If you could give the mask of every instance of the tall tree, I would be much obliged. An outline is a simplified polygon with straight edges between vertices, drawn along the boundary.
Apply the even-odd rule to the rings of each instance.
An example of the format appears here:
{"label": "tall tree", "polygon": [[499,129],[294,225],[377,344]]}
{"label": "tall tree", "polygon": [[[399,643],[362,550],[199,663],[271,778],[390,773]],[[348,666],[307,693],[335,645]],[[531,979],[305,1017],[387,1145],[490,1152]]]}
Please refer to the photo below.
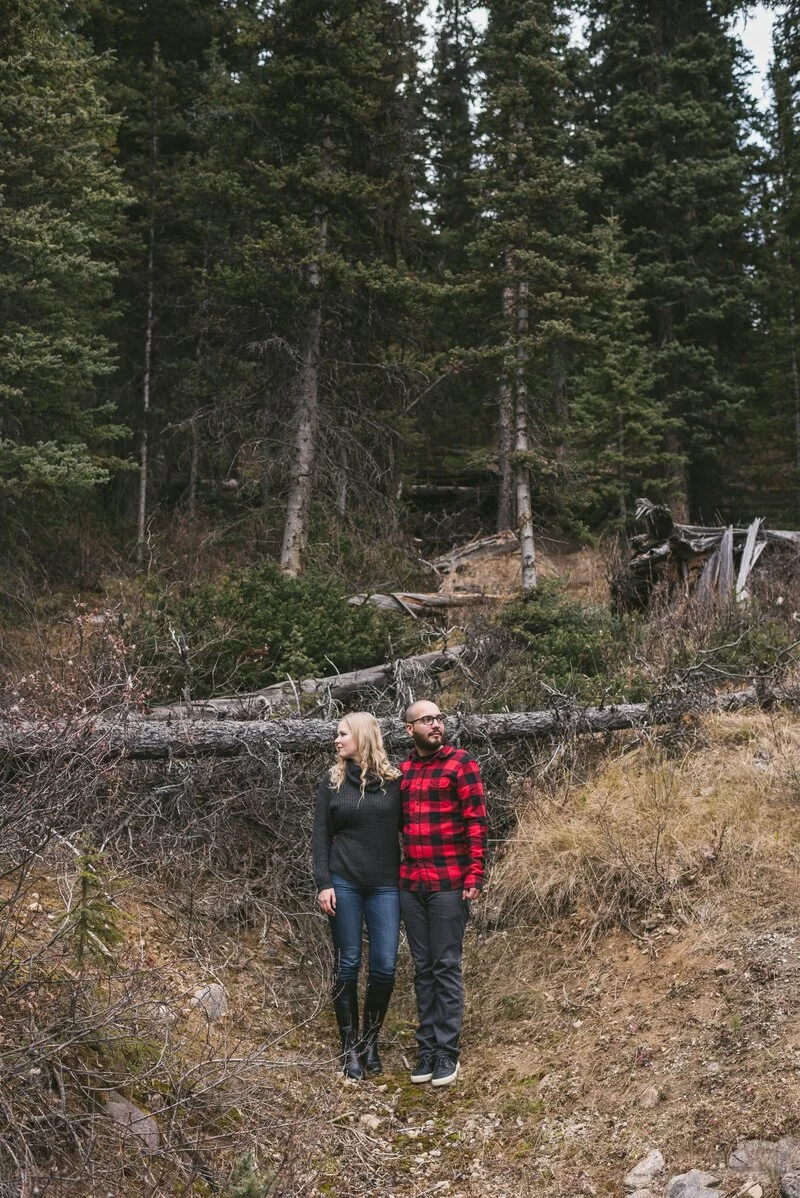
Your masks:
{"label": "tall tree", "polygon": [[584,366],[576,381],[569,436],[573,467],[581,481],[571,505],[577,517],[593,528],[608,526],[624,529],[629,522],[633,501],[642,494],[660,500],[670,464],[664,448],[667,418],[654,394],[655,382],[644,301],[635,294],[636,280],[630,256],[626,253],[617,217],[611,216],[598,227],[598,298],[591,321],[592,338]]}
{"label": "tall tree", "polygon": [[731,29],[735,16],[746,5],[728,0],[684,0],[679,6],[667,0],[588,0],[591,115],[600,146],[593,162],[601,178],[598,209],[617,212],[636,266],[640,292],[647,302],[658,394],[667,422],[673,505],[676,516],[685,520],[691,511],[710,513],[723,504],[720,447],[735,432],[748,392],[743,385],[741,365],[749,335],[749,274],[753,253],[748,238],[748,186],[752,156],[746,145],[749,106],[745,90],[743,51]]}
{"label": "tall tree", "polygon": [[484,264],[484,276],[494,295],[496,312],[494,357],[497,365],[501,431],[505,430],[506,444],[501,443],[501,476],[513,473],[516,515],[523,551],[523,589],[536,585],[531,489],[541,504],[547,477],[558,473],[568,415],[568,387],[577,352],[585,336],[594,253],[580,200],[588,178],[575,164],[573,137],[575,105],[566,14],[552,0],[492,0],[481,58],[485,96],[481,127],[484,164],[481,198],[484,219],[475,247]]}
{"label": "tall tree", "polygon": [[0,150],[0,496],[4,534],[19,543],[29,536],[40,502],[64,501],[108,479],[111,448],[123,431],[113,423],[112,409],[97,402],[97,381],[115,368],[113,347],[106,333],[124,208],[128,197],[113,156],[117,125],[103,97],[101,64],[83,39],[66,29],[57,4],[44,0],[22,0],[7,7],[0,18],[0,119],[4,132]]}
{"label": "tall tree", "polygon": [[764,150],[762,164],[762,186],[758,213],[761,257],[758,329],[761,335],[759,351],[754,357],[753,383],[757,398],[750,412],[742,452],[737,463],[737,480],[747,495],[759,494],[759,510],[798,526],[800,512],[800,3],[789,0],[776,20],[773,35],[774,55],[769,74],[771,101],[764,122]]}

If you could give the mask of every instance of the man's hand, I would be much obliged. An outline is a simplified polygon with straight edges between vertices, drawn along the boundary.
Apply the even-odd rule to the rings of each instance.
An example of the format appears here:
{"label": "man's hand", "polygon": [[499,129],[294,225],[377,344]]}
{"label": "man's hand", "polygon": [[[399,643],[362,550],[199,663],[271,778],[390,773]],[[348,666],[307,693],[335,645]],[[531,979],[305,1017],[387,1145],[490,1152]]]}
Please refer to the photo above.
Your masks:
{"label": "man's hand", "polygon": [[465,901],[472,901],[477,900],[481,892],[479,888],[475,887],[463,888],[462,896]]}
{"label": "man's hand", "polygon": [[332,888],[327,888],[320,891],[317,897],[317,901],[323,912],[327,915],[331,916],[335,915],[336,901],[335,890]]}

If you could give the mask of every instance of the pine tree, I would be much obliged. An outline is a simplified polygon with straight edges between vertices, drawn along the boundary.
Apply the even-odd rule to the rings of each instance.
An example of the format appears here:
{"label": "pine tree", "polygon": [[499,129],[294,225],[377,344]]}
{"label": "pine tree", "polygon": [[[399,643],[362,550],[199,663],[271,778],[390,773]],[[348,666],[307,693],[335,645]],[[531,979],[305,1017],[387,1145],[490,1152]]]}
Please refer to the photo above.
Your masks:
{"label": "pine tree", "polygon": [[759,496],[759,511],[797,527],[800,511],[800,297],[800,4],[790,0],[776,21],[773,38],[774,55],[769,74],[771,104],[764,123],[765,145],[762,167],[763,187],[758,211],[761,257],[758,330],[762,333],[758,353],[754,355],[753,384],[757,400],[750,410],[745,439],[737,464],[736,479],[744,494]]}
{"label": "pine tree", "polygon": [[659,500],[669,463],[664,449],[666,417],[654,396],[655,377],[647,330],[644,301],[635,296],[635,278],[630,257],[625,251],[618,220],[612,216],[599,227],[598,294],[600,298],[591,325],[593,335],[586,362],[577,380],[571,414],[570,443],[574,467],[583,481],[572,504],[576,516],[594,528],[610,525],[625,529],[632,510],[632,503],[640,494]]}
{"label": "pine tree", "polygon": [[481,61],[485,82],[485,107],[481,127],[486,164],[482,189],[483,227],[475,246],[494,294],[497,313],[495,359],[499,371],[500,461],[508,492],[513,468],[516,516],[523,547],[523,589],[536,584],[531,488],[541,510],[563,463],[569,388],[577,353],[585,336],[594,254],[581,204],[581,194],[587,184],[586,174],[575,166],[573,145],[574,89],[567,69],[572,65],[565,14],[549,0],[497,0],[491,5]]}
{"label": "pine tree", "polygon": [[225,330],[216,343],[230,366],[216,401],[236,425],[243,471],[248,458],[260,476],[267,509],[274,515],[276,497],[286,495],[281,557],[285,571],[294,575],[302,566],[313,501],[324,499],[340,517],[346,514],[351,475],[363,486],[370,474],[383,472],[393,436],[389,423],[392,405],[408,386],[408,339],[422,287],[407,266],[415,257],[418,222],[411,209],[418,187],[415,8],[375,0],[363,6],[347,0],[331,8],[312,0],[287,0],[272,11],[252,43],[253,56],[234,81],[219,70],[207,99],[197,107],[198,159],[187,167],[186,183],[201,200],[216,197],[202,273],[205,321]]}
{"label": "pine tree", "polygon": [[677,518],[687,519],[690,509],[711,514],[723,501],[720,450],[725,438],[733,435],[748,396],[741,370],[749,334],[749,268],[752,263],[747,216],[751,156],[746,146],[748,106],[744,93],[742,49],[730,31],[733,18],[742,5],[719,0],[685,0],[679,5],[663,0],[589,0],[590,100],[599,146],[594,162],[603,183],[597,194],[604,210],[617,212],[636,267],[639,289],[647,304],[658,397],[668,424],[667,446],[671,459],[673,511]]}
{"label": "pine tree", "polygon": [[22,0],[0,17],[0,118],[4,131],[0,152],[0,476],[1,522],[11,545],[25,543],[34,520],[57,521],[69,510],[66,502],[106,481],[117,463],[110,450],[121,435],[110,408],[97,402],[97,382],[115,368],[113,347],[106,334],[126,192],[112,156],[118,122],[110,115],[102,93],[102,66],[85,42],[65,28],[57,5],[45,0]]}

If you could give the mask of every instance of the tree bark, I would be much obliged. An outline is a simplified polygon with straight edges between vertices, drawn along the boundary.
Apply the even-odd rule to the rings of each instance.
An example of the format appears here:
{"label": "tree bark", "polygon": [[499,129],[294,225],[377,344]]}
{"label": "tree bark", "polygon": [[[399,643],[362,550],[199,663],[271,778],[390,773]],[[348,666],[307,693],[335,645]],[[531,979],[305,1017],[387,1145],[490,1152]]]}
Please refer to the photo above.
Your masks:
{"label": "tree bark", "polygon": [[151,386],[153,333],[155,321],[154,298],[154,271],[156,188],[156,173],[158,161],[158,82],[159,50],[157,42],[153,49],[153,77],[151,105],[150,153],[151,157],[150,200],[147,265],[146,275],[147,305],[143,365],[142,402],[142,424],[140,448],[136,557],[137,566],[143,566],[146,537],[147,503],[149,456],[149,421]]}
{"label": "tree bark", "polygon": [[513,393],[510,359],[513,341],[512,334],[514,315],[514,286],[512,276],[512,250],[506,250],[504,256],[504,270],[506,277],[502,298],[502,312],[507,333],[506,352],[499,384],[498,400],[499,408],[499,485],[497,523],[498,532],[514,525],[514,475],[512,461],[514,420],[513,415]]}
{"label": "tree bark", "polygon": [[[316,299],[309,313],[298,392],[296,424],[293,458],[293,475],[290,485],[280,562],[281,571],[294,578],[301,572],[309,522],[313,473],[315,463],[319,404],[319,384],[322,314],[320,301]],[[318,293],[321,283],[320,261],[316,259],[308,265],[308,279],[312,293]],[[327,217],[319,215],[317,229],[319,253],[324,252],[327,244]]]}
{"label": "tree bark", "polygon": [[[62,722],[0,721],[0,754],[32,758],[49,753],[95,753],[102,757],[150,760],[255,754],[265,750],[298,751],[331,746],[339,721],[307,719],[240,721],[176,720],[172,721],[82,719]],[[767,694],[752,688],[744,691],[664,704],[624,704],[601,707],[552,709],[543,711],[449,717],[447,721],[447,743],[463,743],[477,746],[518,740],[579,735],[671,724],[679,721],[689,711],[706,712],[735,710],[743,707],[771,705],[775,702],[799,703],[800,691],[774,691]],[[396,748],[410,744],[401,719],[380,720],[385,743]]]}
{"label": "tree bark", "polygon": [[526,373],[528,352],[527,341],[529,315],[528,302],[528,281],[520,280],[517,285],[516,312],[516,354],[514,387],[515,425],[515,449],[518,459],[515,468],[516,514],[521,553],[522,585],[523,593],[536,587],[537,578],[530,484],[530,470],[527,458],[529,451],[528,424],[528,391]]}

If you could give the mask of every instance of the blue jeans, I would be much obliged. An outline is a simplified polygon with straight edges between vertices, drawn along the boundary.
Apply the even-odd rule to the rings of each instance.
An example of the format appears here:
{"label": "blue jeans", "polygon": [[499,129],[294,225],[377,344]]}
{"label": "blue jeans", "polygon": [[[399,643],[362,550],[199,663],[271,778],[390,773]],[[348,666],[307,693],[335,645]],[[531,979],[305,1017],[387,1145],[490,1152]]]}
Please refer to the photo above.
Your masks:
{"label": "blue jeans", "polygon": [[369,946],[369,978],[374,981],[393,983],[398,951],[400,923],[399,889],[394,886],[370,887],[351,882],[335,874],[331,874],[331,884],[336,894],[336,914],[329,918],[335,953],[335,976],[337,984],[358,978],[362,954],[362,927],[366,921]]}

